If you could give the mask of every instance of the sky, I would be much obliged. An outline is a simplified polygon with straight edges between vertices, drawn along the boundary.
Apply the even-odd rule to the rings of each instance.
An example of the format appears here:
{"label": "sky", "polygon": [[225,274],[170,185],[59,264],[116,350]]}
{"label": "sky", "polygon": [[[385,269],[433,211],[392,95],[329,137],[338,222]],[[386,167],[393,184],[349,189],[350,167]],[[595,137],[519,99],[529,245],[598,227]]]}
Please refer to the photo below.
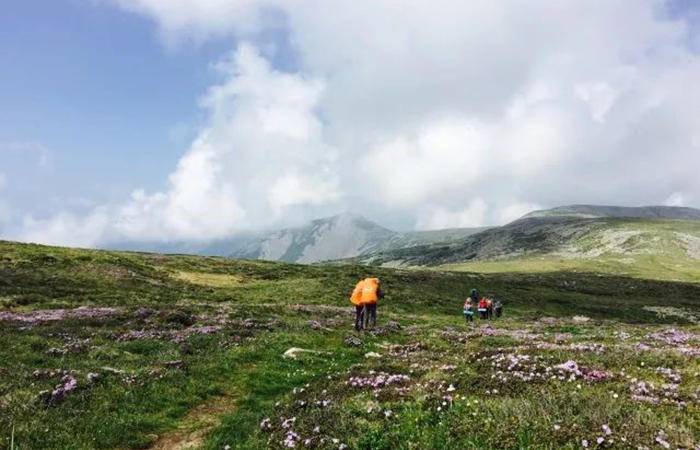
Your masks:
{"label": "sky", "polygon": [[534,209],[573,204],[700,206],[700,2],[689,0],[473,1],[353,0],[4,0],[0,18],[0,238],[62,245],[105,246],[111,243],[223,239],[244,231],[296,225],[312,219],[350,210],[395,229],[428,229],[504,224]]}

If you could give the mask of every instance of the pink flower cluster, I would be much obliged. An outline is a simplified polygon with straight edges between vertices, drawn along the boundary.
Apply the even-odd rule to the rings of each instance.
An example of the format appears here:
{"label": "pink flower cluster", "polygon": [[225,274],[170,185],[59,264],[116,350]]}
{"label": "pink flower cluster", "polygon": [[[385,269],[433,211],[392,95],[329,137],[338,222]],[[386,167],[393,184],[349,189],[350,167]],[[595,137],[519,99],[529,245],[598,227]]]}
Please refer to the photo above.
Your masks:
{"label": "pink flower cluster", "polygon": [[47,406],[55,405],[65,399],[68,394],[69,394],[77,388],[77,381],[75,377],[71,375],[64,375],[59,384],[51,391],[43,391],[39,394],[41,399]]}
{"label": "pink flower cluster", "polygon": [[536,349],[545,350],[558,350],[567,351],[590,352],[599,354],[605,352],[605,347],[603,344],[593,343],[574,343],[566,345],[562,344],[553,343],[545,342],[538,342],[531,346]]}
{"label": "pink flower cluster", "polygon": [[606,381],[614,376],[610,372],[579,366],[576,361],[570,360],[560,364],[552,366],[546,360],[551,358],[535,355],[531,355],[515,353],[498,353],[487,357],[478,358],[478,361],[487,361],[496,372],[490,377],[504,383],[510,380],[518,380],[526,382],[553,380],[567,381],[573,381],[577,379],[583,379],[590,382]]}
{"label": "pink flower cluster", "polygon": [[32,324],[70,319],[87,319],[102,318],[116,314],[119,310],[115,308],[103,307],[91,307],[84,306],[74,309],[62,309],[40,310],[24,313],[16,313],[5,311],[0,311],[0,321],[13,321]]}
{"label": "pink flower cluster", "polygon": [[635,378],[631,379],[630,390],[632,399],[636,401],[658,404],[663,403],[674,404],[679,407],[683,407],[687,405],[686,401],[682,398],[679,389],[682,378],[678,372],[668,368],[659,367],[655,370],[664,377],[665,382],[661,386],[657,386],[653,383],[642,381]]}
{"label": "pink flower cluster", "polygon": [[410,380],[409,376],[402,374],[390,374],[383,372],[365,377],[356,376],[351,378],[347,382],[348,385],[359,388],[368,387],[375,389],[378,389],[385,386],[402,383]]}
{"label": "pink flower cluster", "polygon": [[127,341],[147,339],[164,339],[179,343],[184,341],[191,336],[196,335],[206,335],[218,333],[222,330],[222,327],[217,325],[206,325],[204,326],[194,326],[179,330],[159,330],[155,329],[145,330],[132,330],[122,334],[117,337],[117,340],[121,342]]}
{"label": "pink flower cluster", "polygon": [[672,345],[685,344],[692,340],[696,339],[696,335],[671,328],[654,333],[649,334],[648,337],[665,343],[668,345]]}

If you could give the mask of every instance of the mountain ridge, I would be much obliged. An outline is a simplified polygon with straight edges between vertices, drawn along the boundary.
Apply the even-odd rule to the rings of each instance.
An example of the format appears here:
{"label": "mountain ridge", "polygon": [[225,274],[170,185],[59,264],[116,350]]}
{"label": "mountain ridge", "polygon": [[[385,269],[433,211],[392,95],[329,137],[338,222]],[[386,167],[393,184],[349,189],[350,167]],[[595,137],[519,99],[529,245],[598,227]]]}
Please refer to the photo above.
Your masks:
{"label": "mountain ridge", "polygon": [[599,218],[607,217],[624,218],[669,219],[694,220],[700,220],[700,209],[688,207],[655,205],[647,206],[632,207],[608,205],[575,204],[562,206],[546,209],[533,211],[523,216],[517,220],[538,217],[562,217]]}
{"label": "mountain ridge", "polygon": [[587,233],[612,226],[610,220],[683,220],[700,221],[700,210],[694,208],[661,206],[628,207],[603,205],[567,205],[549,209],[533,211],[512,222],[496,227],[459,228],[421,231],[394,231],[355,213],[348,212],[313,220],[300,226],[245,234],[212,242],[128,243],[110,246],[112,249],[194,254],[249,259],[275,260],[300,263],[313,263],[353,259],[366,263],[431,265],[437,263],[453,263],[462,261],[514,257],[521,254],[555,252]]}
{"label": "mountain ridge", "polygon": [[388,229],[360,215],[349,213],[345,213],[325,218],[316,219],[303,226],[278,230],[263,234],[231,252],[229,256],[236,258],[277,260],[290,262],[309,263],[350,258],[398,248],[404,248],[429,243],[448,241],[464,237],[483,230],[487,227],[469,228],[456,228],[440,230],[401,232]]}

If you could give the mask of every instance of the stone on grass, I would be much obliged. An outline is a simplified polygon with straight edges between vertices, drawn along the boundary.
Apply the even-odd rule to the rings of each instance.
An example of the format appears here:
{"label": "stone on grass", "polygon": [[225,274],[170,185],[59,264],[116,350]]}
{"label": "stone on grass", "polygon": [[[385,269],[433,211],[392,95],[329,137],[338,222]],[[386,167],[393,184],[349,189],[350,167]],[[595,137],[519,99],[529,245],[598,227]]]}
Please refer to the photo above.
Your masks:
{"label": "stone on grass", "polygon": [[345,337],[344,341],[345,345],[358,347],[362,345],[362,340],[355,336],[349,335]]}
{"label": "stone on grass", "polygon": [[296,359],[299,354],[304,353],[322,353],[317,351],[306,349],[295,347],[291,347],[283,353],[283,357],[285,358],[292,359]]}

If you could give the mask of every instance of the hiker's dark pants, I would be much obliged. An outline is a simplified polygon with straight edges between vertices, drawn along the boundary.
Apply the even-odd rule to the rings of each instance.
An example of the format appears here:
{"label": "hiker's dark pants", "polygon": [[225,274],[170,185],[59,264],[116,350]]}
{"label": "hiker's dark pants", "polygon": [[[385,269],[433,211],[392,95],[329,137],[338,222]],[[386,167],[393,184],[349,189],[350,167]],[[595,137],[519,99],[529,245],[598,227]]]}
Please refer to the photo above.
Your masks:
{"label": "hiker's dark pants", "polygon": [[373,304],[365,304],[364,321],[364,327],[366,328],[371,325],[373,328],[376,324],[376,320],[377,304],[373,302]]}
{"label": "hiker's dark pants", "polygon": [[495,314],[497,318],[500,318],[502,314],[502,308],[496,308],[495,310]]}
{"label": "hiker's dark pants", "polygon": [[355,320],[355,328],[358,332],[359,331],[363,328],[364,306],[362,305],[356,305],[355,308],[356,317]]}
{"label": "hiker's dark pants", "polygon": [[473,322],[473,313],[464,313],[465,321],[468,322]]}

